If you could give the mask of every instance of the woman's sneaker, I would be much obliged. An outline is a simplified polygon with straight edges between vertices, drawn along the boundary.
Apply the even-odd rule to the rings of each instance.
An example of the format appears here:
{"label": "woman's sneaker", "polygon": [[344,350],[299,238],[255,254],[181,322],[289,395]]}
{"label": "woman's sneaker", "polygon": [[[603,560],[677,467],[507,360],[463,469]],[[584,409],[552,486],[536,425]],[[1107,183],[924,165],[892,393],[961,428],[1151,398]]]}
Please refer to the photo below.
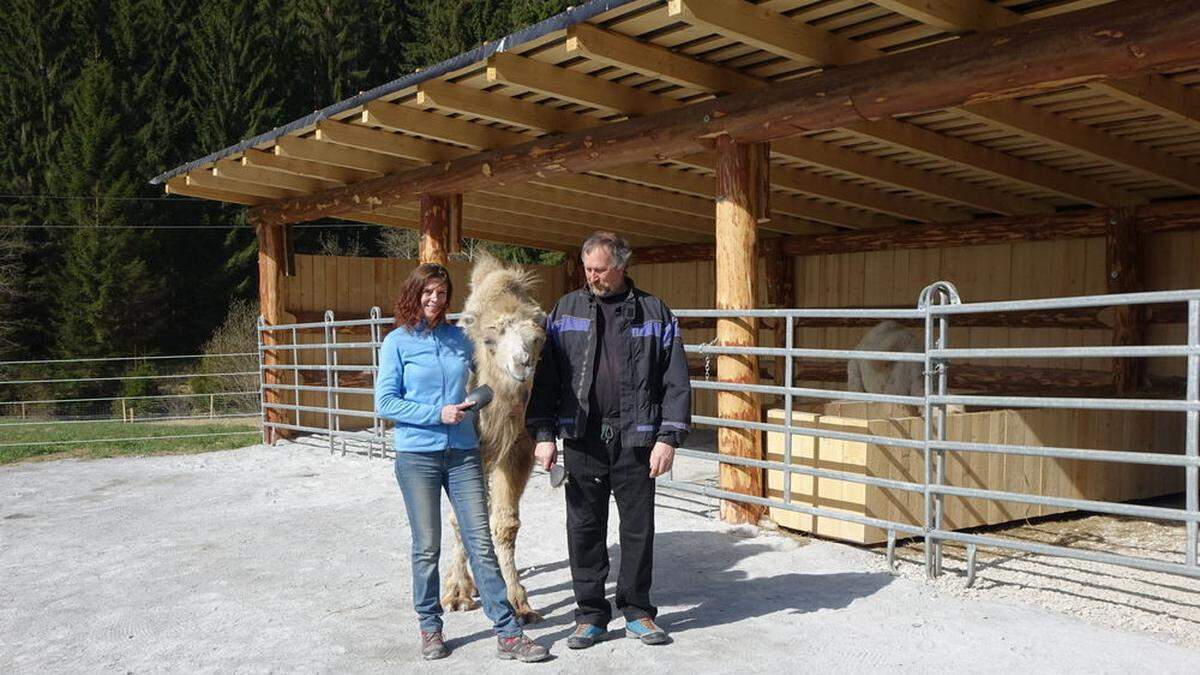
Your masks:
{"label": "woman's sneaker", "polygon": [[643,644],[652,645],[664,644],[669,640],[664,630],[657,626],[649,616],[633,621],[626,622],[626,636],[629,638],[639,639]]}
{"label": "woman's sneaker", "polygon": [[544,647],[537,644],[523,634],[512,637],[498,637],[498,658],[505,660],[515,659],[524,662],[536,662],[541,661],[549,657],[549,651]]}
{"label": "woman's sneaker", "polygon": [[420,634],[421,636],[421,655],[426,660],[434,660],[444,658],[448,656],[449,652],[444,643],[443,633],[440,631],[427,632],[422,630]]}
{"label": "woman's sneaker", "polygon": [[597,625],[586,623],[579,623],[572,635],[568,638],[567,645],[569,649],[584,649],[593,646],[598,639],[607,632],[605,629]]}

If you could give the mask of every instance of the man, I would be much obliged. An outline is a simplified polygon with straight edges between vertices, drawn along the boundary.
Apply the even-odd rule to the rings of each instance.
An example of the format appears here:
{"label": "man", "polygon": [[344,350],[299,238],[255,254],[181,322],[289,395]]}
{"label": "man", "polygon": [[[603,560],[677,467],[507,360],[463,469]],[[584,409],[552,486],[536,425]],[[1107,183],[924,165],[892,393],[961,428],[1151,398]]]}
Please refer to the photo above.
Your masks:
{"label": "man", "polygon": [[548,339],[536,371],[526,422],[535,444],[535,457],[547,471],[556,463],[556,436],[563,438],[565,467],[569,476],[566,488],[568,548],[576,603],[576,628],[567,645],[575,650],[590,647],[606,630],[613,613],[604,592],[609,569],[607,534],[610,494],[618,504],[621,559],[614,602],[626,621],[626,635],[648,644],[667,643],[667,634],[653,622],[657,611],[650,599],[653,549],[655,478],[671,469],[675,450],[686,437],[690,420],[690,392],[686,361],[677,320],[663,301],[635,287],[625,273],[631,254],[628,242],[613,233],[597,232],[584,241],[581,254],[587,285],[560,298],[546,321]]}

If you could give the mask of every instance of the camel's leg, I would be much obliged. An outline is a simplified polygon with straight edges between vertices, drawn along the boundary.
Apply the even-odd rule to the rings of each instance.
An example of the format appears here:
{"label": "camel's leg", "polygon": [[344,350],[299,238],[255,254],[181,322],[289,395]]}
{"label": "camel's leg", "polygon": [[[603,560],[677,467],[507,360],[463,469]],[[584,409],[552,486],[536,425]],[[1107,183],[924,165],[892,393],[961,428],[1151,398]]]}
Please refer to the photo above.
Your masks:
{"label": "camel's leg", "polygon": [[445,591],[441,601],[444,609],[449,611],[472,610],[479,606],[475,599],[476,589],[468,567],[466,554],[459,529],[457,519],[452,513],[450,519],[454,534],[454,559],[442,584]]}
{"label": "camel's leg", "polygon": [[507,588],[509,601],[521,621],[526,624],[540,621],[543,617],[529,606],[527,591],[520,582],[515,562],[515,544],[520,526],[519,502],[528,482],[533,463],[532,449],[522,447],[518,444],[508,461],[499,466],[493,477],[490,496],[490,523],[498,560]]}

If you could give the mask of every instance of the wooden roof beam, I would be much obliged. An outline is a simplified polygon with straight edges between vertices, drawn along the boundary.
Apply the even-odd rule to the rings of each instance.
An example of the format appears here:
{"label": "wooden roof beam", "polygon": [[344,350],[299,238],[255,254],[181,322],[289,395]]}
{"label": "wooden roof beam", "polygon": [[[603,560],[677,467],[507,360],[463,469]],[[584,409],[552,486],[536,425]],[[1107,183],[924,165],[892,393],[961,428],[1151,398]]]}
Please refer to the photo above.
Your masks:
{"label": "wooden roof beam", "polygon": [[800,21],[790,19],[774,11],[740,0],[669,0],[667,8],[670,18],[709,30],[807,65],[836,65],[875,58],[879,53],[875,50]]}
{"label": "wooden roof beam", "polygon": [[458,112],[499,123],[514,124],[537,130],[553,129],[563,131],[581,131],[595,126],[600,120],[511,97],[493,94],[466,86],[440,81],[428,81],[418,86],[414,104],[421,109],[436,108]]}
{"label": "wooden roof beam", "polygon": [[[496,117],[498,110],[503,110],[498,121],[533,128],[548,132],[564,132],[577,125],[579,120],[588,120],[586,129],[597,128],[605,123],[597,119],[584,117],[576,114],[547,108],[540,105],[495,94],[468,89],[460,85],[439,84],[435,89],[443,94],[450,92],[449,96],[442,96],[441,101],[451,101],[456,105],[452,109],[460,113],[480,117],[489,111]],[[604,170],[606,175],[648,185],[704,197],[710,201],[716,187],[712,177],[700,179],[662,168],[650,166],[625,166]],[[811,217],[816,220],[857,229],[895,224],[894,220],[835,205],[821,204]],[[542,176],[547,184],[553,184],[560,178],[548,175]],[[674,108],[680,105],[667,99],[659,99]],[[417,104],[430,104],[430,99],[422,99],[419,94]],[[539,124],[551,124],[552,126],[534,127]],[[561,72],[565,69],[549,66]],[[460,89],[476,93],[465,94]],[[593,77],[585,76],[592,80],[603,81]],[[497,133],[496,137],[499,141],[503,137]],[[712,209],[711,200],[706,208]]]}
{"label": "wooden roof beam", "polygon": [[314,138],[319,141],[395,157],[414,162],[426,164],[435,163],[459,158],[471,153],[465,149],[369,127],[326,119],[318,122]]}
{"label": "wooden roof beam", "polygon": [[271,200],[261,197],[227,190],[204,187],[188,183],[186,176],[181,175],[170,179],[166,182],[165,189],[166,193],[212,200],[253,206],[266,203]]}
{"label": "wooden roof beam", "polygon": [[307,177],[245,165],[238,160],[224,159],[214,163],[213,170],[213,175],[219,178],[226,178],[233,180],[306,193],[313,193],[329,188],[330,184],[323,181]]}
{"label": "wooden roof beam", "polygon": [[645,115],[667,110],[680,104],[676,101],[608,80],[507,52],[501,52],[488,57],[486,75],[490,84],[502,83],[586,106],[598,107],[623,115]]}
{"label": "wooden roof beam", "polygon": [[293,136],[283,136],[275,140],[274,152],[278,155],[344,168],[354,169],[359,172],[379,176],[403,171],[407,168],[411,168],[412,164],[383,155],[337,145],[312,139]]}
{"label": "wooden roof beam", "polygon": [[1106,81],[1088,85],[1095,90],[1139,107],[1151,109],[1156,113],[1172,121],[1192,127],[1200,127],[1200,90],[1189,88],[1156,74],[1147,74],[1134,79]]}
{"label": "wooden roof beam", "polygon": [[[772,151],[804,161],[854,173],[861,176],[1007,215],[1053,211],[1052,207],[997,191],[979,187],[963,181],[933,174],[815,141],[783,140],[772,144]],[[581,74],[564,68],[505,53],[505,62],[522,64],[520,68],[493,73],[489,67],[489,78],[504,78],[503,81],[525,89],[538,85],[543,93],[606,109],[636,114],[684,107],[683,103],[599,78]],[[807,192],[818,192],[823,181],[809,181]],[[956,219],[964,214],[947,211],[938,214],[945,219]],[[931,210],[914,208],[905,215],[918,211],[928,219]],[[637,109],[623,109],[625,104],[634,105]],[[893,199],[893,208],[900,203]],[[716,166],[710,158],[706,163]]]}
{"label": "wooden roof beam", "polygon": [[565,49],[568,54],[585,56],[594,61],[625,69],[633,69],[685,87],[698,88],[717,94],[744,91],[764,86],[766,82],[756,77],[672,51],[666,48],[586,23],[580,23],[568,27]]}
{"label": "wooden roof beam", "polygon": [[994,30],[1021,22],[1025,19],[1019,14],[994,3],[990,0],[872,0],[872,3],[926,24],[936,26],[951,33],[965,30],[980,31]]}
{"label": "wooden roof beam", "polygon": [[1158,177],[1190,190],[1200,190],[1200,165],[1161,153],[1089,126],[1075,123],[1052,113],[1012,101],[996,101],[964,107],[963,111],[984,122],[998,125],[1049,144],[1081,152],[1105,162],[1111,162],[1141,173]]}
{"label": "wooden roof beam", "polygon": [[[986,0],[872,0],[876,4],[925,23],[936,25],[950,31],[985,31],[1020,23],[1030,18]],[[1107,80],[1088,83],[1090,89],[1142,108],[1148,108],[1173,121],[1193,127],[1200,125],[1200,93],[1177,84],[1158,74],[1147,74],[1132,80]]]}
{"label": "wooden roof beam", "polygon": [[911,151],[974,168],[1002,178],[1049,190],[1064,196],[1093,205],[1129,206],[1146,203],[1144,198],[1116,187],[1103,184],[1069,172],[1060,171],[1040,163],[1028,161],[960,139],[926,130],[916,125],[893,119],[884,119],[850,125],[846,129]]}
{"label": "wooden roof beam", "polygon": [[311,178],[328,183],[327,187],[342,186],[371,178],[378,177],[379,173],[360,171],[286,156],[256,149],[249,149],[244,152],[240,162],[243,166],[257,168],[303,177]]}
{"label": "wooden roof beam", "polygon": [[[1037,30],[1017,26],[833,70],[814,76],[776,83],[765,89],[740,93],[581,132],[567,133],[305,197],[288,199],[251,210],[251,217],[264,224],[310,220],[351,210],[365,199],[389,201],[427,192],[461,192],[563,172],[579,173],[702,152],[716,135],[728,134],[742,142],[776,141],[802,130],[835,128],[862,120],[954,106],[982,97],[1016,96],[1040,90],[1046,81],[1079,81],[1103,76],[1124,77],[1176,68],[1200,60],[1200,6],[1189,0],[1128,0],[1038,21]],[[1005,50],[994,47],[1002,39]]]}
{"label": "wooden roof beam", "polygon": [[271,200],[275,200],[293,197],[304,193],[294,190],[267,186],[214,176],[208,169],[198,169],[186,174],[186,185],[232,193],[236,193]]}

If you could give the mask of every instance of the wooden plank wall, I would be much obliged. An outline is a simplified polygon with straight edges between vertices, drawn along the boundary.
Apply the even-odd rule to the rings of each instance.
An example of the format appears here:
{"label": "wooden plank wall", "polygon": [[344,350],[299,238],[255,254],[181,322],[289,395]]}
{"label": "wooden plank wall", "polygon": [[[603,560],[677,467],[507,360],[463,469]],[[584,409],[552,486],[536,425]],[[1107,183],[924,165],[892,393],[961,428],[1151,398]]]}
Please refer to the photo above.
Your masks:
{"label": "wooden plank wall", "polygon": [[[295,255],[296,275],[285,278],[288,311],[310,313],[332,309],[338,318],[365,316],[372,306],[379,306],[385,316],[391,314],[396,295],[407,276],[418,264],[415,260],[329,256]],[[541,281],[536,293],[541,305],[547,310],[563,292],[565,278],[561,267],[533,265]],[[459,311],[468,292],[470,262],[451,260],[448,266],[455,289],[450,311]]]}
{"label": "wooden plank wall", "polygon": [[[1184,232],[1162,233],[1149,238],[1144,247],[1143,276],[1148,289],[1157,290],[1200,289],[1200,232]],[[1150,324],[1146,339],[1153,344],[1186,344],[1186,323],[1173,324]],[[1186,375],[1186,364],[1183,359],[1150,359],[1149,373],[1157,375]]]}

